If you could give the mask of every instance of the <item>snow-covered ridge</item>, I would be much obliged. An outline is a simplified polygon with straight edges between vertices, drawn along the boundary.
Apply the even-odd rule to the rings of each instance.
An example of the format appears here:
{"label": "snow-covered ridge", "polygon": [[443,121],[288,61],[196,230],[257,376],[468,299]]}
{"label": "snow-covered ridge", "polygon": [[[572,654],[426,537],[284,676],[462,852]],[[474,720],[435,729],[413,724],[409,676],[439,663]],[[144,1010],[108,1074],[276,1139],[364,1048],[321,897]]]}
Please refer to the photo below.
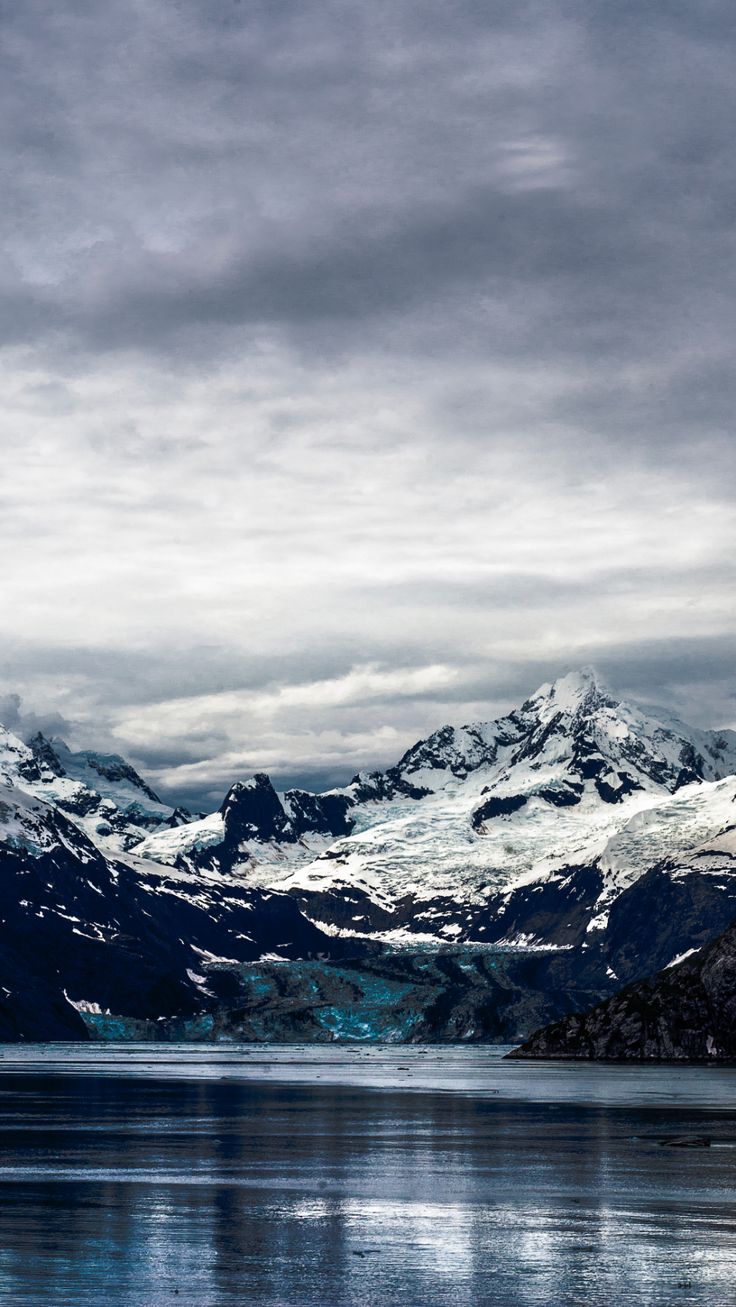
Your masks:
{"label": "snow-covered ridge", "polygon": [[[136,850],[143,856],[194,870],[215,867],[224,876],[288,890],[327,928],[388,935],[393,932],[385,914],[402,914],[401,930],[438,930],[441,938],[471,938],[476,911],[496,896],[558,877],[567,867],[596,867],[602,877],[599,911],[657,860],[718,832],[728,800],[718,782],[736,772],[736,733],[695,729],[666,714],[617,699],[590,668],[542,686],[520,708],[495,721],[446,726],[413,746],[386,772],[361,772],[350,785],[320,797],[301,792],[278,796],[266,776],[232,788],[219,813],[178,829],[148,835]],[[247,797],[247,819],[229,828],[226,813]],[[297,793],[303,812],[307,801],[317,806],[297,830],[292,821]],[[347,921],[342,904],[355,902],[356,907]],[[340,803],[338,813],[325,814],[325,805]],[[448,918],[448,902],[457,905],[457,916]],[[434,912],[432,902],[442,900],[442,911]]]}

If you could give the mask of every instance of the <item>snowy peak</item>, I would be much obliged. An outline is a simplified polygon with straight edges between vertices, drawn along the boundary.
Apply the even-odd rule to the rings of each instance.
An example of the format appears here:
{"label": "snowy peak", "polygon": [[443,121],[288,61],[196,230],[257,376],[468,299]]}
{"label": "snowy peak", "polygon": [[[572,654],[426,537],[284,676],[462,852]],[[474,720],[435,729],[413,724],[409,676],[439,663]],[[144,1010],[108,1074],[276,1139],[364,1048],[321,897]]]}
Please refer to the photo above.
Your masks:
{"label": "snowy peak", "polygon": [[[572,761],[574,737],[584,740],[583,724],[604,711],[615,712],[618,704],[593,668],[584,668],[543,686],[520,707],[501,719],[471,723],[461,726],[446,725],[410,748],[394,767],[382,773],[362,773],[355,777],[349,788],[358,801],[366,799],[387,799],[399,796],[420,799],[456,781],[463,781],[473,774],[485,771],[493,772],[497,764],[511,765],[531,760],[563,763]],[[592,752],[592,747],[581,744],[583,751]]]}
{"label": "snowy peak", "polygon": [[57,742],[57,748],[61,745],[60,758],[68,773],[94,785],[100,793],[105,791],[105,781],[118,793],[125,787],[139,792],[144,798],[157,805],[161,805],[161,799],[126,760],[117,754],[103,754],[85,750],[74,754],[61,742]]}
{"label": "snowy peak", "polygon": [[119,756],[86,751],[74,754],[62,740],[49,740],[39,732],[27,744],[0,725],[0,784],[17,788],[63,812],[98,846],[119,850],[139,842],[146,833],[171,821],[174,815],[171,807],[163,803],[129,763]]}
{"label": "snowy peak", "polygon": [[557,678],[554,682],[544,684],[522,705],[521,712],[536,713],[540,720],[548,720],[558,712],[572,716],[589,713],[605,703],[612,707],[616,706],[618,701],[613,697],[607,684],[593,667],[587,666]]}
{"label": "snowy peak", "polygon": [[137,802],[143,809],[156,814],[169,815],[171,811],[135,769],[120,755],[86,750],[75,752],[70,749],[63,740],[56,738],[49,740],[39,732],[28,743],[39,764],[59,776],[69,776],[103,796],[111,798],[122,808]]}
{"label": "snowy peak", "polygon": [[486,776],[489,789],[501,788],[506,795],[541,789],[550,793],[550,802],[571,803],[587,789],[605,803],[617,803],[640,788],[671,792],[694,780],[717,780],[736,771],[736,734],[698,731],[665,715],[664,721],[633,704],[617,698],[594,668],[586,667],[542,686],[519,707],[501,719],[444,727],[411,747],[395,766],[384,772],[359,773],[345,792],[357,802],[424,798],[475,775]]}
{"label": "snowy peak", "polygon": [[509,754],[505,770],[505,780],[522,779],[524,772],[556,774],[558,780],[577,789],[595,790],[602,801],[615,804],[638,789],[672,792],[693,781],[718,780],[736,771],[736,734],[700,731],[672,718],[662,721],[643,708],[615,697],[593,669],[586,668],[543,686],[508,719],[517,723],[522,738]]}
{"label": "snowy peak", "polygon": [[486,737],[484,724],[463,727],[445,726],[413,746],[405,753],[396,766],[384,772],[364,772],[357,775],[348,788],[357,801],[389,799],[398,796],[414,799],[420,799],[432,793],[452,779],[464,781],[470,773],[485,765],[493,764],[497,755],[497,741],[493,733]]}
{"label": "snowy peak", "polygon": [[38,767],[32,751],[24,742],[0,724],[0,779],[7,785],[14,783],[16,777],[22,775],[35,780],[38,776]]}

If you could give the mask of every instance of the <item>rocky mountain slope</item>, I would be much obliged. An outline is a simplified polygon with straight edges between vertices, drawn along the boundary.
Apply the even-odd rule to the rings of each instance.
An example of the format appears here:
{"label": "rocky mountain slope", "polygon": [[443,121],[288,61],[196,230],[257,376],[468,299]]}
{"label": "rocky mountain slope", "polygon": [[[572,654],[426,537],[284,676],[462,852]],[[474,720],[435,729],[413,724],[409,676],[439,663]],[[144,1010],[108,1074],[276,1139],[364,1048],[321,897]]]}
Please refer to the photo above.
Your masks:
{"label": "rocky mountain slope", "polygon": [[569,1016],[536,1032],[508,1056],[523,1058],[557,1058],[620,1061],[686,1061],[709,1062],[736,1061],[736,923],[705,948],[694,951],[650,979],[631,984],[607,1000],[582,1013]]}
{"label": "rocky mountain slope", "polygon": [[108,1012],[121,1019],[148,1020],[195,1017],[213,1000],[205,969],[213,962],[241,963],[269,956],[296,958],[340,956],[346,949],[304,918],[292,897],[242,885],[228,887],[204,875],[194,877],[123,854],[105,854],[59,806],[55,807],[21,789],[7,785],[0,789],[0,1038],[86,1038],[88,1014]]}

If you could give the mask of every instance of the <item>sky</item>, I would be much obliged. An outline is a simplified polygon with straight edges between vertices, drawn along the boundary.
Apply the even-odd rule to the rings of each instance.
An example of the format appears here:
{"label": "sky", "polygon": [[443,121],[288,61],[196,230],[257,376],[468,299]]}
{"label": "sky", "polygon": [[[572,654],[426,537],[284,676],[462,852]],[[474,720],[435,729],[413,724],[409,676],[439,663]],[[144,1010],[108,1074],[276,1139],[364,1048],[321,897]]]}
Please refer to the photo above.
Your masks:
{"label": "sky", "polygon": [[667,705],[699,725],[736,725],[734,666],[734,458],[736,270],[736,21],[731,0],[421,0],[130,0],[0,0],[0,122],[3,188],[0,287],[2,638],[0,649],[0,711],[22,734],[41,727],[80,747],[112,748],[135,760],[163,794],[206,808],[238,777],[266,769],[279,784],[329,785],[396,758],[416,739],[443,723],[494,717],[566,669],[593,663],[622,694]]}

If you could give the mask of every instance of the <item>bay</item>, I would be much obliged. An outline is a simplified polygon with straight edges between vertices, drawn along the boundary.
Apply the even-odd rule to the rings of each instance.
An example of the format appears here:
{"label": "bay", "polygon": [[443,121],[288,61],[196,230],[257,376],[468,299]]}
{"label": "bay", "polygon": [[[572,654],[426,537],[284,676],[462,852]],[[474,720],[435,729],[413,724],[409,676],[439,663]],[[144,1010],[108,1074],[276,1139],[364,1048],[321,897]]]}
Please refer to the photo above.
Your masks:
{"label": "bay", "polygon": [[[505,1062],[493,1047],[68,1045],[8,1045],[0,1048],[0,1302],[30,1304],[256,1304],[260,1307],[466,1307],[502,1305],[725,1304],[736,1300],[736,1069]],[[678,1147],[694,1137],[710,1141],[707,1147]]]}

